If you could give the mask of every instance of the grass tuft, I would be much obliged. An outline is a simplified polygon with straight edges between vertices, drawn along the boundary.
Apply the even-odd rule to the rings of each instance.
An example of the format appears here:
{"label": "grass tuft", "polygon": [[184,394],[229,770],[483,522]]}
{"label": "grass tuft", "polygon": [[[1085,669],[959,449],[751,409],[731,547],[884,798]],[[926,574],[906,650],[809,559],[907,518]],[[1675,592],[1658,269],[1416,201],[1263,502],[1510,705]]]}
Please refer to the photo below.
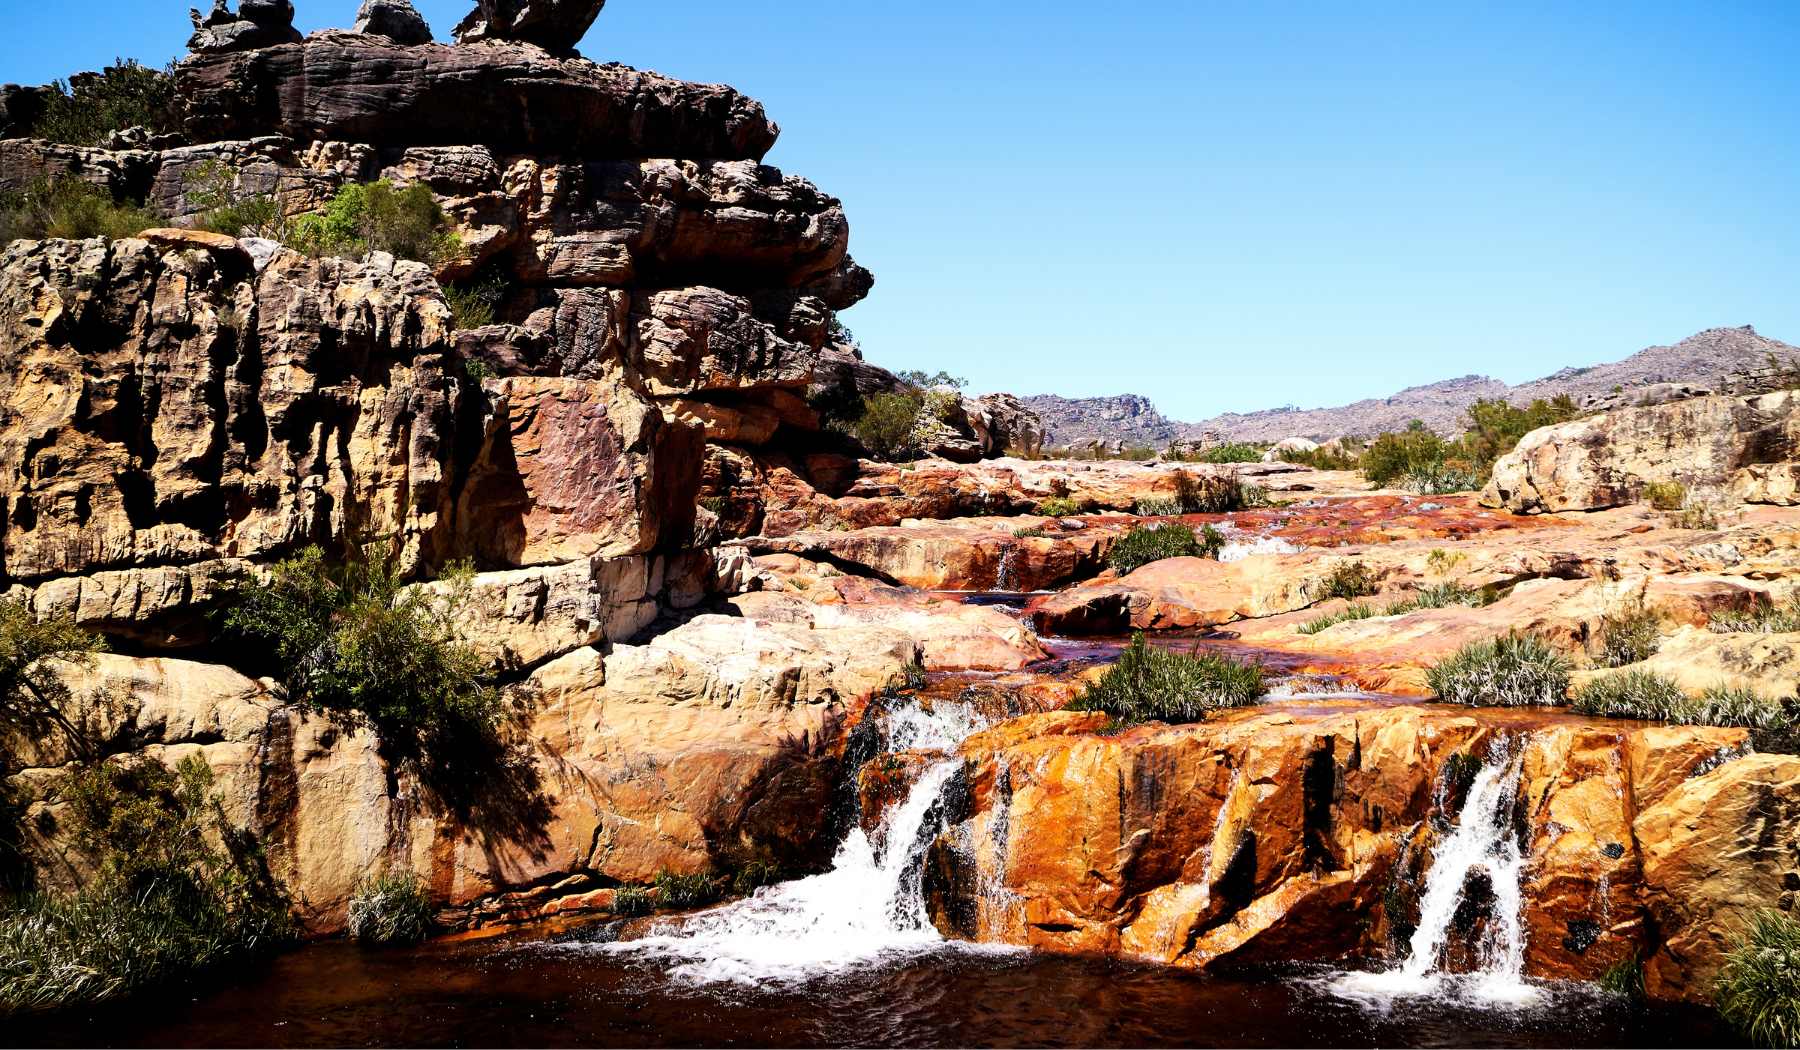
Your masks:
{"label": "grass tuft", "polygon": [[1136,526],[1114,545],[1108,555],[1108,562],[1122,577],[1151,562],[1177,557],[1216,557],[1223,544],[1223,536],[1209,525],[1203,527],[1199,536],[1191,529],[1176,522],[1152,527]]}
{"label": "grass tuft", "polygon": [[1349,600],[1377,594],[1379,586],[1373,574],[1361,562],[1337,564],[1323,580],[1318,595],[1319,600],[1338,598]]}
{"label": "grass tuft", "polygon": [[723,895],[723,881],[709,871],[679,874],[664,866],[654,877],[654,885],[657,890],[657,906],[666,909],[689,909],[703,907],[717,902]]}
{"label": "grass tuft", "polygon": [[1771,1047],[1793,1047],[1800,1043],[1800,925],[1778,912],[1765,909],[1755,914],[1748,937],[1736,937],[1715,985],[1714,1000],[1722,1018],[1742,1036],[1759,1045]]}
{"label": "grass tuft", "polygon": [[1441,701],[1476,706],[1561,705],[1569,682],[1571,666],[1566,656],[1536,637],[1528,635],[1510,635],[1471,643],[1426,671],[1427,682]]}
{"label": "grass tuft", "polygon": [[1035,508],[1038,515],[1051,518],[1066,518],[1080,513],[1080,506],[1078,502],[1070,498],[1064,497],[1055,497],[1042,502]]}
{"label": "grass tuft", "polygon": [[1800,611],[1791,604],[1776,606],[1766,603],[1759,603],[1747,612],[1716,613],[1710,616],[1708,629],[1716,633],[1800,633]]}
{"label": "grass tuft", "polygon": [[1352,602],[1347,608],[1339,612],[1324,615],[1300,625],[1297,629],[1299,634],[1312,635],[1341,623],[1372,618],[1386,614],[1379,608],[1371,604],[1360,602]]}
{"label": "grass tuft", "polygon": [[1147,646],[1140,632],[1103,677],[1069,705],[1069,710],[1106,712],[1119,726],[1155,720],[1170,723],[1199,722],[1212,710],[1245,706],[1255,703],[1264,691],[1265,670],[1260,664],[1236,660],[1213,653],[1182,654]]}
{"label": "grass tuft", "polygon": [[414,872],[384,874],[363,880],[357,887],[349,903],[348,918],[350,934],[360,942],[373,945],[401,945],[415,943],[428,937],[433,927],[430,900],[422,877]]}

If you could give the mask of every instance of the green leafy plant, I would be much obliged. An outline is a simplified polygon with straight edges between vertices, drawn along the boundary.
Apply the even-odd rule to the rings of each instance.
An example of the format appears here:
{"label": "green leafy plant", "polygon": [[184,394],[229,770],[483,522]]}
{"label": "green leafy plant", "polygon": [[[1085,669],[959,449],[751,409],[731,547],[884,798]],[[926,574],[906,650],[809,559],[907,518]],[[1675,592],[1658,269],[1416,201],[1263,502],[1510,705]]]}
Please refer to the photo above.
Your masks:
{"label": "green leafy plant", "polygon": [[878,459],[894,462],[917,455],[913,435],[922,404],[922,400],[906,394],[876,394],[864,398],[862,411],[851,429],[856,439]]}
{"label": "green leafy plant", "polygon": [[1426,670],[1427,683],[1441,701],[1476,706],[1554,705],[1562,703],[1570,678],[1571,664],[1564,655],[1535,636],[1516,634],[1470,643],[1449,657]]}
{"label": "green leafy plant", "polygon": [[1045,529],[1041,527],[1034,526],[1032,527],[1022,527],[1014,530],[1013,535],[1014,539],[1033,538],[1040,538],[1048,535]]}
{"label": "green leafy plant", "polygon": [[24,190],[8,193],[0,192],[0,245],[19,239],[86,239],[96,237],[115,239],[133,237],[145,230],[163,225],[164,221],[160,215],[131,201],[117,201],[105,191],[76,177],[66,176],[53,180],[38,176]]}
{"label": "green leafy plant", "polygon": [[1182,504],[1174,499],[1151,497],[1138,500],[1134,508],[1136,515],[1146,517],[1155,517],[1176,516],[1183,513]]}
{"label": "green leafy plant", "polygon": [[1603,972],[1597,980],[1598,985],[1603,991],[1640,998],[1645,994],[1644,970],[1639,950],[1634,947],[1629,954]]}
{"label": "green leafy plant", "polygon": [[1666,511],[1678,511],[1687,505],[1687,490],[1679,483],[1652,482],[1646,485],[1643,491],[1642,498],[1654,509]]}
{"label": "green leafy plant", "polygon": [[1800,925],[1772,908],[1756,912],[1747,936],[1735,936],[1716,982],[1713,999],[1723,1020],[1742,1036],[1763,1047],[1792,1047],[1800,1044]]}
{"label": "green leafy plant", "polygon": [[1358,456],[1346,450],[1331,450],[1322,447],[1316,450],[1306,451],[1285,450],[1280,453],[1283,462],[1302,464],[1318,470],[1357,470],[1361,460]]}
{"label": "green leafy plant", "polygon": [[55,81],[43,115],[33,123],[31,137],[78,146],[95,147],[105,146],[110,133],[139,126],[156,135],[181,131],[182,113],[172,61],[165,71],[148,68],[131,59],[116,59],[116,64],[105,68],[100,74],[79,76],[68,83]]}
{"label": "green leafy plant", "polygon": [[337,256],[359,258],[373,251],[387,252],[397,258],[438,265],[462,253],[461,238],[449,228],[449,220],[425,184],[418,182],[399,189],[387,180],[342,186],[323,214],[302,215],[293,219],[290,245],[313,256]]}
{"label": "green leafy plant", "polygon": [[783,880],[783,872],[776,863],[763,859],[752,859],[738,867],[731,880],[732,893],[748,896],[760,887],[773,885]]}
{"label": "green leafy plant", "polygon": [[689,909],[703,907],[717,902],[723,895],[724,880],[709,871],[682,874],[674,872],[665,866],[656,873],[653,880],[657,893],[657,904],[659,908],[674,909]]}
{"label": "green leafy plant", "polygon": [[1340,562],[1322,579],[1316,600],[1336,598],[1350,600],[1376,594],[1380,586],[1373,575],[1362,562]]}
{"label": "green leafy plant", "polygon": [[96,874],[86,891],[73,896],[27,895],[0,903],[0,1014],[47,1010],[105,1001],[174,983],[220,963],[282,946],[293,937],[286,903],[260,866],[260,845],[245,840],[225,823],[218,799],[210,793],[213,771],[199,755],[190,755],[173,770],[156,761],[102,765],[79,772],[67,785],[71,838],[93,864]]}
{"label": "green leafy plant", "polygon": [[239,169],[216,159],[210,159],[182,173],[185,186],[184,195],[189,205],[201,210],[194,223],[197,228],[234,237],[252,236],[283,240],[290,236],[291,226],[280,203],[265,194],[243,194],[238,185]]}
{"label": "green leafy plant", "polygon": [[612,909],[613,913],[620,916],[639,916],[651,914],[655,907],[655,901],[651,896],[648,887],[632,884],[627,884],[616,888]]}
{"label": "green leafy plant", "polygon": [[1204,527],[1199,537],[1188,527],[1175,523],[1149,527],[1136,525],[1112,547],[1108,555],[1109,563],[1122,577],[1151,562],[1178,557],[1216,557],[1223,544],[1223,536],[1209,525]]}
{"label": "green leafy plant", "polygon": [[1247,444],[1237,443],[1224,443],[1202,451],[1199,455],[1200,462],[1216,464],[1251,462],[1261,462],[1262,451]]}
{"label": "green leafy plant", "polygon": [[249,582],[240,591],[240,603],[223,620],[229,636],[256,643],[272,655],[292,699],[316,707],[361,713],[385,729],[491,725],[500,710],[498,694],[489,684],[485,661],[461,640],[456,617],[472,603],[473,567],[466,563],[447,568],[440,591],[404,585],[393,556],[384,557],[372,546],[353,549],[341,563],[328,564],[321,549],[313,546],[275,566],[266,579]]}
{"label": "green leafy plant", "polygon": [[[20,601],[0,598],[0,729],[16,732],[28,739],[40,740],[53,731],[62,733],[77,752],[91,756],[92,747],[85,733],[66,716],[72,697],[60,674],[65,667],[92,667],[94,655],[106,650],[102,636],[81,629],[70,616],[52,617],[39,622]],[[0,776],[15,772],[10,757],[0,758]]]}
{"label": "green leafy plant", "polygon": [[953,376],[941,370],[934,374],[929,374],[919,370],[909,370],[896,373],[896,377],[909,387],[921,391],[928,391],[938,386],[950,386],[960,390],[968,385],[968,380]]}
{"label": "green leafy plant", "polygon": [[430,898],[423,878],[415,872],[387,873],[364,879],[357,886],[348,905],[348,924],[351,935],[361,943],[372,945],[401,945],[415,943],[429,936],[434,926]]}
{"label": "green leafy plant", "polygon": [[1075,500],[1065,497],[1053,497],[1042,502],[1037,506],[1036,511],[1038,515],[1050,518],[1065,518],[1080,514],[1080,506]]}
{"label": "green leafy plant", "polygon": [[1143,634],[1138,632],[1110,670],[1068,706],[1070,710],[1106,712],[1118,726],[1154,720],[1172,723],[1201,722],[1213,710],[1253,705],[1264,691],[1265,670],[1260,664],[1236,660],[1210,652],[1183,654],[1146,646]]}
{"label": "green leafy plant", "polygon": [[1442,439],[1422,428],[1417,430],[1380,434],[1361,456],[1361,466],[1368,481],[1377,488],[1386,488],[1408,476],[1418,476],[1442,469],[1450,448]]}
{"label": "green leafy plant", "polygon": [[1526,434],[1539,428],[1576,419],[1580,414],[1580,408],[1568,394],[1560,394],[1550,399],[1534,399],[1525,409],[1515,408],[1503,399],[1479,399],[1465,411],[1467,430],[1457,443],[1456,458],[1468,462],[1475,483],[1466,487],[1474,488],[1484,484],[1491,475],[1493,464],[1502,456],[1512,451]]}

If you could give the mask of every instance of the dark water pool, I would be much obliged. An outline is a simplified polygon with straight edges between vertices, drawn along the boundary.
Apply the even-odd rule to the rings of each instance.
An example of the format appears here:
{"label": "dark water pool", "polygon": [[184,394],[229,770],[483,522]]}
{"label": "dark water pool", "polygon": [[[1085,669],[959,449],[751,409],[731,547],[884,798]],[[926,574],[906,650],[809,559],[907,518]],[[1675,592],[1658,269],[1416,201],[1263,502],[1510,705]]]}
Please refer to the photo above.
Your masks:
{"label": "dark water pool", "polygon": [[1640,1003],[1583,992],[1565,994],[1549,1009],[1512,1013],[1440,1005],[1397,1007],[1385,1015],[1317,991],[1301,976],[1208,977],[1108,961],[1028,954],[976,955],[948,949],[865,973],[782,988],[691,988],[671,981],[657,965],[600,954],[582,946],[552,944],[541,929],[482,940],[438,942],[407,950],[364,951],[341,941],[315,944],[264,965],[200,997],[172,996],[110,1011],[8,1024],[0,1042],[10,1046],[1200,1046],[1733,1046],[1710,1010]]}

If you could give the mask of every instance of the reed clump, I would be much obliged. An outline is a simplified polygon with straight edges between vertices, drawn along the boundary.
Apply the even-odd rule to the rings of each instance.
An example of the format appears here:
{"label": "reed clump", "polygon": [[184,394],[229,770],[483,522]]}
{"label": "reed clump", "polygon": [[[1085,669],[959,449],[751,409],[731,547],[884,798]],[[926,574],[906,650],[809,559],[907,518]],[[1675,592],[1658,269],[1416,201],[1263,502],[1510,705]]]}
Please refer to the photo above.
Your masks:
{"label": "reed clump", "polygon": [[1211,711],[1253,705],[1264,692],[1265,670],[1261,665],[1208,652],[1179,653],[1148,646],[1139,632],[1106,674],[1069,705],[1069,710],[1106,712],[1117,726],[1153,721],[1184,723],[1203,721]]}
{"label": "reed clump", "polygon": [[1537,637],[1529,635],[1508,635],[1468,644],[1449,657],[1426,670],[1427,683],[1441,701],[1476,706],[1561,705],[1570,681],[1571,664],[1567,657]]}

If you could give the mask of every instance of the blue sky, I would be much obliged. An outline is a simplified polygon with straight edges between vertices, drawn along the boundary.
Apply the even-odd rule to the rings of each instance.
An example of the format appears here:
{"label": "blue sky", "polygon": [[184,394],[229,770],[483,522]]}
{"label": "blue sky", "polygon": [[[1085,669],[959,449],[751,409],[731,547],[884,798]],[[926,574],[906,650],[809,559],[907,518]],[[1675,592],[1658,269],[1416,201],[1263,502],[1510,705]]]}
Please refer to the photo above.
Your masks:
{"label": "blue sky", "polygon": [[[843,317],[878,364],[967,375],[974,389],[1087,396],[1142,392],[1173,418],[1196,420],[1225,410],[1332,405],[1475,371],[1514,383],[1678,340],[1706,327],[1753,324],[1764,334],[1800,344],[1800,3],[1779,2],[1232,2],[940,0],[611,0],[581,50],[687,79],[729,83],[762,100],[785,131],[768,160],[844,199],[857,258],[877,273],[875,294]],[[186,5],[158,0],[0,1],[0,81],[39,83],[125,55],[159,63],[185,50]],[[357,0],[296,0],[302,30],[351,24]],[[471,3],[418,2],[442,40]]]}

